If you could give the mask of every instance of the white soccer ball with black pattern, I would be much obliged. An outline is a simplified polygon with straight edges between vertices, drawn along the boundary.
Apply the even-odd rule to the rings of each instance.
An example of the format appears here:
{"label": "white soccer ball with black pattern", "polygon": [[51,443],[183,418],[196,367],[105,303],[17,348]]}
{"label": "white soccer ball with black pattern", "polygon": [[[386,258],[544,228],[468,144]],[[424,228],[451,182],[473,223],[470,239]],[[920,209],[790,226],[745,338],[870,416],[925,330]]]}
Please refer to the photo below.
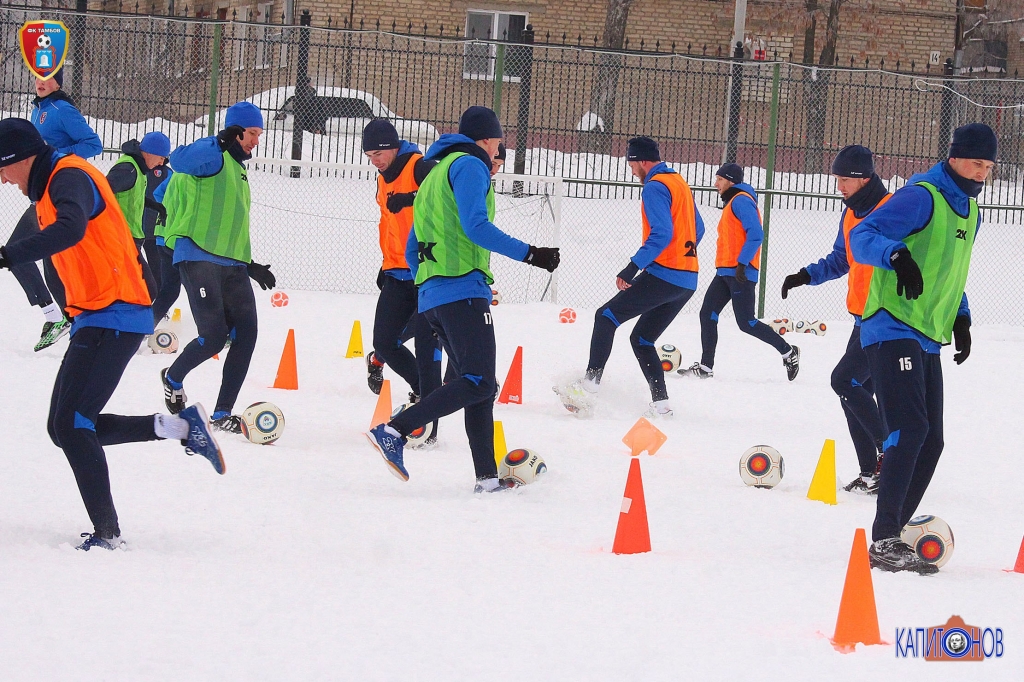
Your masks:
{"label": "white soccer ball with black pattern", "polygon": [[45,49],[51,47],[52,43],[51,39],[48,35],[44,34],[37,37],[37,46],[42,49]]}
{"label": "white soccer ball with black pattern", "polygon": [[772,447],[765,445],[758,445],[750,448],[743,453],[739,462],[739,474],[745,485],[761,488],[772,488],[779,484],[784,476],[784,460],[780,453]]}
{"label": "white soccer ball with black pattern", "polygon": [[825,335],[827,328],[826,323],[819,320],[807,321],[809,320],[800,320],[795,322],[793,331],[801,333],[810,333],[819,336]]}
{"label": "white soccer ball with black pattern", "polygon": [[526,449],[516,449],[508,452],[501,462],[498,468],[498,478],[502,480],[510,479],[521,485],[526,485],[534,481],[548,469],[544,461],[536,452]]}
{"label": "white soccer ball with black pattern", "polygon": [[668,344],[660,346],[659,353],[659,358],[661,362],[662,368],[665,372],[670,372],[678,369],[681,363],[681,352],[674,345]]}
{"label": "white soccer ball with black pattern", "polygon": [[903,529],[901,533],[901,540],[912,547],[920,559],[939,567],[945,565],[951,557],[954,549],[954,535],[948,524],[938,517],[931,515],[923,515],[912,518]]}
{"label": "white soccer ball with black pattern", "polygon": [[[434,433],[433,423],[432,422],[415,430],[406,436],[406,445],[414,449],[423,445]],[[405,410],[412,406],[412,402],[398,406],[392,413],[392,418],[396,417]]]}
{"label": "white soccer ball with black pattern", "polygon": [[241,426],[243,434],[251,443],[266,445],[274,442],[282,435],[285,425],[285,418],[281,410],[274,404],[267,402],[258,402],[249,406],[242,414],[242,421]]}
{"label": "white soccer ball with black pattern", "polygon": [[157,329],[149,338],[148,345],[154,354],[172,354],[177,352],[178,348],[178,340],[176,335],[172,331],[165,329]]}

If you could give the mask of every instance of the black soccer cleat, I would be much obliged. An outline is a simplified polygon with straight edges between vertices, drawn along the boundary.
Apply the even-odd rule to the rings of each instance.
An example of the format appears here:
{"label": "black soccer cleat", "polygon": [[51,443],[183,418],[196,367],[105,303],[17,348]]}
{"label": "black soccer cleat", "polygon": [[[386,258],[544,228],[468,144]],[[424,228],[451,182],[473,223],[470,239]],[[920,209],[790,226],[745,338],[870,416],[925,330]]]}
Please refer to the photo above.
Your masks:
{"label": "black soccer cleat", "polygon": [[382,388],[383,380],[383,364],[378,364],[373,360],[377,359],[372,351],[366,356],[367,376],[367,380],[369,388],[375,395],[379,395]]}
{"label": "black soccer cleat", "polygon": [[167,372],[169,368],[165,368],[161,371],[160,376],[164,391],[165,403],[168,410],[171,414],[178,414],[186,407],[187,401],[187,397],[182,387],[176,389],[170,383],[167,377]]}
{"label": "black soccer cleat", "polygon": [[713,378],[713,370],[704,366],[698,362],[694,362],[690,367],[677,369],[677,374],[681,376],[692,376],[703,379]]}
{"label": "black soccer cleat", "polygon": [[901,572],[905,571],[914,572],[920,575],[930,575],[938,572],[938,567],[921,559],[916,553],[912,547],[898,538],[886,538],[872,543],[868,550],[871,567],[890,572]]}
{"label": "black soccer cleat", "polygon": [[228,414],[220,418],[211,420],[210,423],[213,428],[225,432],[237,434],[242,434],[242,420],[241,416]]}
{"label": "black soccer cleat", "polygon": [[800,350],[798,346],[794,345],[791,345],[791,354],[787,357],[783,358],[784,367],[786,368],[788,380],[793,381],[796,377],[799,371]]}
{"label": "black soccer cleat", "polygon": [[858,494],[869,495],[877,495],[878,489],[878,479],[874,474],[864,475],[862,474],[842,488],[844,491],[851,492]]}

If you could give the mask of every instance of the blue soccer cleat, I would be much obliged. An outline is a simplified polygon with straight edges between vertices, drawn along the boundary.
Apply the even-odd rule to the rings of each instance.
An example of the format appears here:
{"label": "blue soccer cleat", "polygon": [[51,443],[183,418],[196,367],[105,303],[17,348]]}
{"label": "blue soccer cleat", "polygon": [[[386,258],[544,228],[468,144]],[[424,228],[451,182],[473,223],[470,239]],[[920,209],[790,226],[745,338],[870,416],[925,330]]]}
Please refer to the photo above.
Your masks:
{"label": "blue soccer cleat", "polygon": [[184,442],[186,453],[190,455],[199,455],[209,460],[218,474],[224,474],[226,469],[222,453],[210,430],[208,417],[202,405],[197,403],[182,410],[178,415],[189,423],[189,432],[186,441]]}
{"label": "blue soccer cleat", "polygon": [[382,456],[393,474],[404,481],[409,481],[409,474],[404,465],[403,453],[404,449],[404,440],[393,428],[389,431],[387,425],[381,424],[364,433],[368,440]]}

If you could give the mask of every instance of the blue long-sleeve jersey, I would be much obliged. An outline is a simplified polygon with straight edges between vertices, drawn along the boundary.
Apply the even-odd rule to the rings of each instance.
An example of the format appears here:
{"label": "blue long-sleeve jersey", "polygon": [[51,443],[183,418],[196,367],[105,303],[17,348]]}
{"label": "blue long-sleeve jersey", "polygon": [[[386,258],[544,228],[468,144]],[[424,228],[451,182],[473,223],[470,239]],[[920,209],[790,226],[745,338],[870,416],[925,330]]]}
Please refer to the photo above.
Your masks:
{"label": "blue long-sleeve jersey", "polygon": [[197,177],[209,177],[217,174],[223,167],[223,153],[218,144],[216,136],[210,136],[196,140],[190,144],[177,147],[170,155],[169,160],[174,171]]}
{"label": "blue long-sleeve jersey", "polygon": [[[449,168],[448,179],[454,194],[461,226],[469,240],[481,247],[521,262],[528,253],[529,245],[503,232],[489,220],[487,213],[486,197],[491,185],[490,170],[482,160],[471,154],[467,154],[453,161]],[[434,277],[419,285],[419,311],[424,312],[432,308],[452,302],[473,298],[491,299],[491,290],[482,273],[475,271],[459,277]],[[452,147],[475,144],[470,138],[459,134],[444,134],[428,149],[427,159],[442,159]],[[414,278],[418,267],[418,242],[413,225],[406,246],[406,258]]]}
{"label": "blue long-sleeve jersey", "polygon": [[[738,262],[749,265],[754,258],[762,244],[764,236],[763,229],[756,203],[757,199],[757,194],[753,187],[746,183],[738,183],[733,187],[751,196],[737,195],[732,199],[731,206],[733,213],[740,222],[746,234],[746,238],[738,257]],[[734,267],[717,268],[717,275],[735,277],[735,271]],[[758,282],[758,270],[754,268],[748,268],[745,273],[749,281]]]}
{"label": "blue long-sleeve jersey", "polygon": [[[695,290],[697,285],[697,273],[674,270],[660,265],[654,262],[671,242],[674,234],[674,226],[671,211],[671,194],[667,186],[655,177],[661,174],[677,173],[663,162],[653,166],[645,178],[641,196],[644,211],[651,229],[647,238],[631,260],[640,270],[645,270],[652,275],[677,286]],[[703,221],[695,205],[694,209],[697,241],[698,246],[706,230]]]}
{"label": "blue long-sleeve jersey", "polygon": [[87,159],[101,154],[103,149],[101,140],[64,92],[58,91],[38,101],[31,114],[31,120],[46,143],[54,147],[62,154],[73,154]]}
{"label": "blue long-sleeve jersey", "polygon": [[[906,186],[897,191],[888,202],[874,211],[850,232],[850,244],[854,258],[859,262],[891,270],[890,258],[893,252],[906,247],[903,239],[925,227],[931,219],[934,206],[930,192],[916,183],[927,182],[935,186],[958,214],[968,215],[971,200],[946,172],[941,162],[925,173],[912,176]],[[915,329],[893,317],[886,310],[880,310],[862,323],[861,338],[863,347],[891,340],[910,338],[918,341],[925,352],[936,354],[940,353],[941,345],[925,336]],[[958,316],[970,316],[967,296],[965,292],[958,311]],[[978,226],[980,231],[981,217],[979,213]]]}

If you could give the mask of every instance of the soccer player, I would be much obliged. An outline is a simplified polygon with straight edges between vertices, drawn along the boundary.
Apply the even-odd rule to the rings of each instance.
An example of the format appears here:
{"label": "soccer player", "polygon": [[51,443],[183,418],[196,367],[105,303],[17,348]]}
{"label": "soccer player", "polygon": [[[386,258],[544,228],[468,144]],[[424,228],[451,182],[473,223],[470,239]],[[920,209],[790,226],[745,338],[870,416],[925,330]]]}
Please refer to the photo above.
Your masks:
{"label": "soccer player", "polygon": [[831,385],[841,401],[860,466],[860,475],[843,488],[847,491],[866,494],[876,494],[881,463],[884,431],[879,410],[874,398],[873,385],[866,355],[861,345],[861,320],[873,270],[871,266],[856,261],[850,253],[849,233],[868,215],[891,197],[881,180],[875,173],[871,151],[866,146],[850,145],[840,151],[833,162],[831,170],[846,207],[841,216],[838,234],[831,254],[785,278],[782,288],[782,298],[786,299],[790,290],[803,285],[818,285],[848,275],[847,308],[854,318],[854,326],[844,355],[832,372]]}
{"label": "soccer player", "polygon": [[[411,389],[410,401],[415,402],[421,394],[417,356],[432,354],[436,346],[428,324],[420,322],[416,307],[416,286],[406,260],[405,250],[413,220],[413,202],[420,185],[435,163],[425,159],[416,145],[400,139],[392,123],[386,119],[374,119],[363,130],[362,146],[364,153],[379,172],[377,179],[377,201],[380,210],[379,241],[383,259],[380,281],[380,293],[376,308],[373,331],[373,351],[367,356],[368,384],[375,394],[379,393],[383,379],[383,367],[386,363],[407,382]],[[424,333],[416,335],[416,358],[403,344],[403,332],[415,330],[422,326]],[[431,390],[440,384],[439,374],[436,382],[431,382]]]}
{"label": "soccer player", "polygon": [[948,159],[909,179],[907,184],[851,231],[850,244],[855,261],[875,266],[864,310],[860,334],[887,433],[869,552],[872,566],[891,571],[935,572],[937,567],[921,560],[900,537],[902,529],[914,515],[932,477],[943,448],[943,387],[940,348],[954,340],[957,352],[952,359],[961,365],[971,353],[970,314],[965,289],[974,242],[981,220],[977,199],[997,159],[997,137],[986,124],[974,123],[955,129]]}
{"label": "soccer player", "polygon": [[391,420],[367,432],[367,438],[384,459],[393,473],[404,481],[410,478],[402,457],[407,433],[460,409],[465,409],[465,426],[472,453],[477,481],[474,492],[491,492],[508,487],[497,479],[493,437],[493,404],[496,392],[495,363],[495,341],[490,304],[492,276],[489,267],[491,250],[552,272],[559,264],[559,249],[530,246],[502,232],[494,224],[494,193],[489,174],[503,133],[496,114],[488,108],[473,105],[461,115],[458,134],[444,134],[428,151],[427,158],[439,162],[421,185],[414,204],[414,225],[411,230],[406,255],[418,288],[418,307],[445,348],[458,376]]}
{"label": "soccer player", "polygon": [[[102,153],[102,143],[70,98],[62,89],[63,73],[62,68],[47,80],[35,79],[36,96],[31,119],[45,142],[64,154],[72,154],[87,159]],[[38,352],[52,345],[70,330],[71,323],[65,313],[66,302],[62,283],[48,257],[43,262],[44,279],[35,263],[16,264],[11,270],[25,292],[30,304],[42,308],[44,323],[40,338],[33,349]],[[35,208],[30,205],[6,242],[12,244],[23,238],[37,234],[39,230]]]}
{"label": "soccer player", "polygon": [[210,460],[217,472],[224,474],[224,459],[209,430],[206,414],[199,404],[174,415],[125,416],[101,413],[145,334],[153,331],[150,302],[134,242],[113,192],[102,173],[82,158],[60,152],[45,143],[37,130],[26,120],[13,118],[0,121],[0,180],[15,185],[36,204],[40,232],[0,248],[0,269],[50,257],[66,291],[68,310],[73,319],[70,344],[56,378],[47,421],[49,436],[67,457],[94,529],[78,549],[123,547],[103,446],[170,438],[181,440],[189,454],[198,454]]}
{"label": "soccer player", "polygon": [[143,254],[142,248],[146,238],[144,227],[144,215],[147,207],[155,208],[159,205],[147,196],[149,183],[147,176],[152,170],[163,164],[170,152],[170,142],[166,135],[157,130],[144,135],[142,142],[133,139],[122,144],[122,155],[107,174],[107,180],[115,194],[139,251],[144,276],[151,299],[156,297],[158,290],[158,284]]}
{"label": "soccer player", "polygon": [[275,287],[276,279],[268,266],[252,262],[249,228],[250,192],[244,164],[258,144],[264,126],[260,110],[249,102],[239,102],[228,108],[223,131],[172,151],[170,160],[175,172],[164,200],[168,214],[164,243],[175,252],[173,262],[178,268],[200,336],[187,345],[172,365],[161,372],[166,404],[171,413],[179,413],[188,402],[182,383],[190,371],[222,350],[230,337],[232,342],[224,362],[221,387],[211,422],[217,429],[241,434],[241,416],[230,414],[247,373],[257,338],[257,312],[250,277],[265,290]]}
{"label": "soccer player", "polygon": [[783,363],[790,381],[795,379],[799,370],[800,348],[791,345],[767,325],[757,320],[754,310],[755,295],[763,231],[755,190],[749,184],[743,183],[743,169],[735,163],[727,163],[716,172],[715,186],[725,203],[718,227],[716,263],[717,272],[706,292],[700,313],[702,359],[688,368],[679,369],[677,374],[708,378],[712,378],[718,337],[718,319],[721,312],[731,300],[736,322],[740,330],[772,346],[782,355]]}
{"label": "soccer player", "polygon": [[584,377],[564,387],[554,388],[567,410],[585,417],[592,413],[601,379],[612,348],[615,333],[622,323],[640,316],[630,335],[630,343],[651,391],[652,403],[649,416],[669,417],[672,413],[662,367],[656,348],[656,342],[693,294],[697,286],[698,268],[697,247],[704,235],[704,224],[696,208],[691,188],[681,176],[662,162],[657,142],[649,137],[636,137],[628,141],[627,161],[633,174],[643,185],[641,197],[642,245],[616,277],[617,295],[596,311],[588,366]]}

